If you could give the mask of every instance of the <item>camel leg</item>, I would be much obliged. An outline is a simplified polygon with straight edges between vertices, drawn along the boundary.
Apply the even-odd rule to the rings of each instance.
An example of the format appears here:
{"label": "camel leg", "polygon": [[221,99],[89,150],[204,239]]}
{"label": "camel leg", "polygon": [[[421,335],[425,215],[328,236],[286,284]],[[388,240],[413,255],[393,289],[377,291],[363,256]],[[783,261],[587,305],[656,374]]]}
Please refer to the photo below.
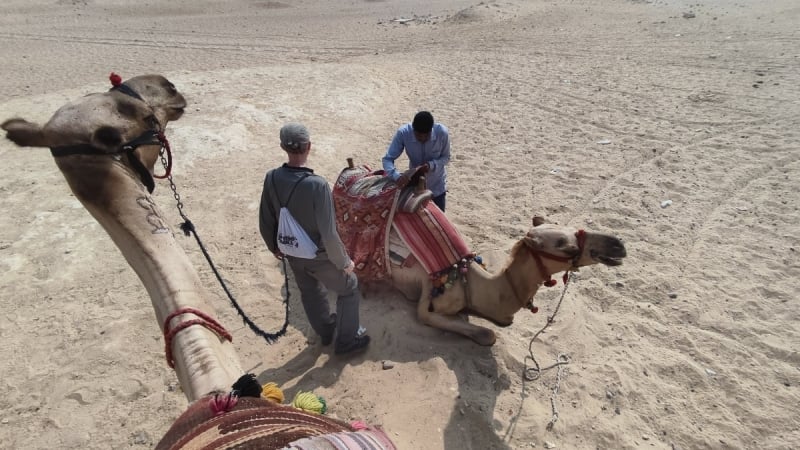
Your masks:
{"label": "camel leg", "polygon": [[487,328],[468,323],[464,318],[458,315],[452,316],[429,311],[429,307],[431,300],[427,293],[424,289],[425,294],[421,295],[418,305],[418,317],[423,323],[432,327],[445,330],[466,336],[482,346],[490,346],[495,343],[496,337],[493,331]]}

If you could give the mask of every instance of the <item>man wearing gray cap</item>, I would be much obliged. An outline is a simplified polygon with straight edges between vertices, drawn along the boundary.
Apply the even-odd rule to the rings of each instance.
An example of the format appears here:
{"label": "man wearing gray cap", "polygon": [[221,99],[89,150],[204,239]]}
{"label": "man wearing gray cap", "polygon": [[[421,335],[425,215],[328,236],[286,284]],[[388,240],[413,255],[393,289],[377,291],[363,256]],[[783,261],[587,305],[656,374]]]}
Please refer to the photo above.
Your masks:
{"label": "man wearing gray cap", "polygon": [[[342,354],[366,349],[371,339],[367,334],[359,334],[359,305],[361,297],[356,276],[353,272],[354,266],[346,251],[337,231],[331,190],[326,180],[306,166],[311,147],[310,136],[306,127],[298,123],[288,123],[280,129],[280,146],[287,153],[288,162],[268,172],[265,177],[259,213],[259,224],[260,232],[269,250],[279,259],[287,259],[299,288],[305,312],[311,326],[320,337],[323,345],[329,345],[336,335],[335,353]],[[331,314],[327,296],[328,288],[337,294],[336,313]]]}

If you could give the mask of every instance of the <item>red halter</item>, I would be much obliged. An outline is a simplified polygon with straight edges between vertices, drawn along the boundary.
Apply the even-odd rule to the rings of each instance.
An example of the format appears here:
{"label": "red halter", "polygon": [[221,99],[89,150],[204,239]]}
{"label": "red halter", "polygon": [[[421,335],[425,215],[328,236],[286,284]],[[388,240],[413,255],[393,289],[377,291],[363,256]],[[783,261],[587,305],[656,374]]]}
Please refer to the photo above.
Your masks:
{"label": "red halter", "polygon": [[[586,234],[584,230],[580,229],[575,234],[578,244],[578,251],[576,255],[572,257],[566,257],[543,252],[536,251],[532,247],[528,246],[529,252],[533,258],[544,281],[543,285],[547,287],[551,287],[556,285],[557,281],[553,279],[547,272],[542,257],[561,262],[572,262],[572,266],[571,269],[577,268],[578,261],[582,255],[585,246]],[[567,279],[569,270],[568,269],[563,278],[565,284]]]}

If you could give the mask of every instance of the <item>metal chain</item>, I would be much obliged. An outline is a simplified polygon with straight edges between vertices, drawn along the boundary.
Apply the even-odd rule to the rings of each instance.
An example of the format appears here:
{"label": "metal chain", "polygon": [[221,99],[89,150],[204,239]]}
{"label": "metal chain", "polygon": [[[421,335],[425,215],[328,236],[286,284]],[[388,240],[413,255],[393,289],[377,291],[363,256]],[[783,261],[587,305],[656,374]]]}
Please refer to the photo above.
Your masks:
{"label": "metal chain", "polygon": [[[177,188],[170,173],[167,177],[171,191],[172,189],[174,199],[176,200],[178,212],[184,221],[189,221],[188,217],[187,217],[183,211],[183,204],[180,195],[177,191]],[[168,162],[165,156],[165,154],[163,146],[160,152],[160,157],[161,161],[166,169]]]}
{"label": "metal chain", "polygon": [[[210,255],[198,235],[194,226],[183,210],[183,203],[170,173],[167,177],[176,202],[178,211],[184,222],[180,227],[186,236],[193,235],[201,251],[215,276],[234,308],[241,317],[246,325],[257,335],[262,337],[269,344],[274,343],[277,339],[285,334],[287,330],[289,322],[289,296],[288,275],[286,269],[286,263],[285,259],[282,261],[285,280],[284,286],[286,291],[284,303],[285,311],[285,319],[281,329],[273,333],[264,331],[249,318],[233,296],[213,262]],[[166,169],[169,163],[164,155],[164,147],[162,146],[160,157],[162,163]]]}

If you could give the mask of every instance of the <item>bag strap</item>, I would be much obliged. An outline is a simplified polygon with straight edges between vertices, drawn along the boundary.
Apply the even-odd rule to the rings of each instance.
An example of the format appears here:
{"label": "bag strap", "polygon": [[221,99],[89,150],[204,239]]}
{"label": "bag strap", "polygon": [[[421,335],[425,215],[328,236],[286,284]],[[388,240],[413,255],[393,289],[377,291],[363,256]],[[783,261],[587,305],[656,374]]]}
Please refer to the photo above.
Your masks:
{"label": "bag strap", "polygon": [[270,175],[272,176],[271,181],[278,201],[281,208],[286,207],[289,203],[297,187],[303,180],[307,178],[311,174],[304,173],[299,180],[295,182],[285,203],[281,201],[280,196],[274,181],[274,172]]}

